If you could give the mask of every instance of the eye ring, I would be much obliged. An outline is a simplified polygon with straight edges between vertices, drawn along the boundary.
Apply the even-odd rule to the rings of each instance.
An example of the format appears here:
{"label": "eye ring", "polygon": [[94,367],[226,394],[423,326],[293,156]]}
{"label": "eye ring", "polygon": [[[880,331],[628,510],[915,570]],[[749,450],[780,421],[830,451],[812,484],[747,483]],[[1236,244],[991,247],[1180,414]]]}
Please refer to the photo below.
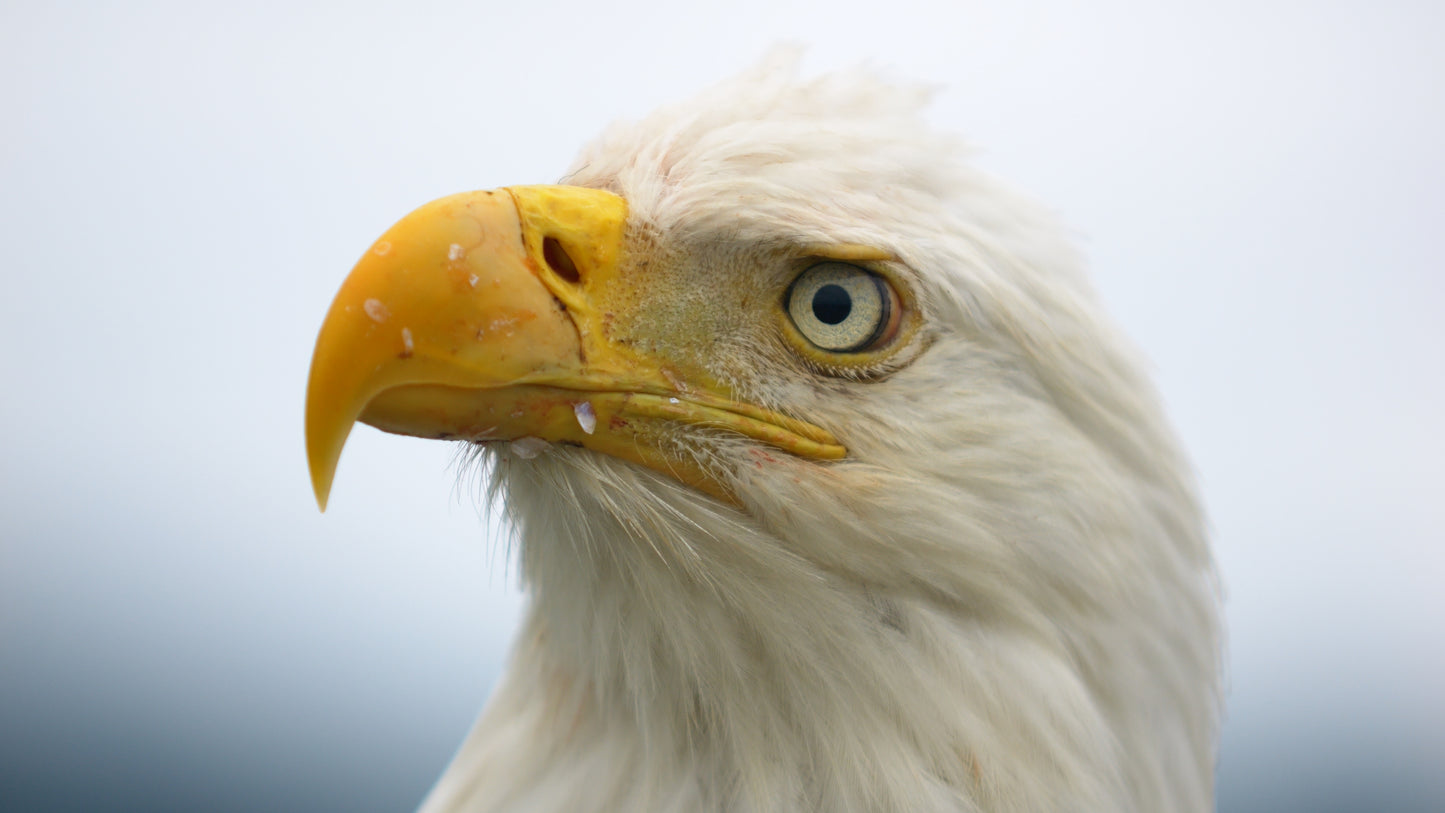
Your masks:
{"label": "eye ring", "polygon": [[861,267],[841,262],[822,262],[805,269],[790,285],[785,295],[785,309],[794,327],[815,349],[832,354],[854,354],[868,351],[892,338],[899,325],[901,310],[896,293],[886,279]]}

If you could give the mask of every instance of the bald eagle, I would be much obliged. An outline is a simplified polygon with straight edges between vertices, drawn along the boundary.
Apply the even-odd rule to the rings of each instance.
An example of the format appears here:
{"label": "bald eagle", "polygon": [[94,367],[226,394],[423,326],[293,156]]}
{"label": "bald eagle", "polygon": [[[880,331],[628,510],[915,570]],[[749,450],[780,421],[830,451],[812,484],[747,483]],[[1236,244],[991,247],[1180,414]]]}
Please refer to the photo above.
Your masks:
{"label": "bald eagle", "polygon": [[928,94],[860,69],[805,80],[792,65],[768,64],[636,123],[617,124],[583,152],[562,186],[518,186],[446,197],[413,211],[371,246],[343,285],[320,331],[309,382],[306,428],[313,483],[323,508],[343,445],[356,419],[391,433],[464,441],[488,469],[491,493],[514,528],[530,605],[508,669],[423,811],[1211,811],[1221,660],[1215,571],[1189,467],[1134,352],[1110,324],[1052,218],[968,164],[956,139],[931,131],[920,115]]}

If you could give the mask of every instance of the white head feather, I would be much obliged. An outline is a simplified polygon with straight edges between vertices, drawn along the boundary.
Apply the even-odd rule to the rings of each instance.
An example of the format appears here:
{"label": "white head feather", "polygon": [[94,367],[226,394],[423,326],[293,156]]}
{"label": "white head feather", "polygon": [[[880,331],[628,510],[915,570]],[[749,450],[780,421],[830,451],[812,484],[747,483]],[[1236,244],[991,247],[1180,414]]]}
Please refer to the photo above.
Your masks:
{"label": "white head feather", "polygon": [[[695,322],[708,369],[748,399],[827,427],[850,451],[845,462],[808,462],[704,430],[680,431],[674,443],[724,476],[744,507],[728,507],[661,474],[581,449],[556,447],[532,460],[489,451],[494,487],[519,535],[522,573],[532,592],[529,618],[500,689],[424,808],[429,811],[1210,811],[1221,655],[1214,570],[1189,471],[1136,356],[1105,319],[1059,229],[1046,214],[969,166],[957,141],[931,132],[918,113],[929,94],[857,71],[801,82],[785,58],[634,124],[617,125],[583,153],[568,183],[610,189],[629,200],[632,238],[690,292],[655,312],[659,330]],[[842,242],[885,247],[896,254],[916,293],[925,324],[884,375],[862,380],[821,375],[787,352],[763,326],[733,317],[724,303],[761,277],[778,246]]]}

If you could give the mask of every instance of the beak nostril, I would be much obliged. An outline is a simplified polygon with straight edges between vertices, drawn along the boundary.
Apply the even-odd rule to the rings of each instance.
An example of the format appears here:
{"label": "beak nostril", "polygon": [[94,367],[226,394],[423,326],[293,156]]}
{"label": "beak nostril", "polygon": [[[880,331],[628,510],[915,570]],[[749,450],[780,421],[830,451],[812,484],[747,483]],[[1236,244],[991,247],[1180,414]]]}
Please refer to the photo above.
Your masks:
{"label": "beak nostril", "polygon": [[546,237],[543,242],[543,259],[556,275],[571,284],[578,284],[580,280],[580,273],[572,259],[557,239],[552,237]]}

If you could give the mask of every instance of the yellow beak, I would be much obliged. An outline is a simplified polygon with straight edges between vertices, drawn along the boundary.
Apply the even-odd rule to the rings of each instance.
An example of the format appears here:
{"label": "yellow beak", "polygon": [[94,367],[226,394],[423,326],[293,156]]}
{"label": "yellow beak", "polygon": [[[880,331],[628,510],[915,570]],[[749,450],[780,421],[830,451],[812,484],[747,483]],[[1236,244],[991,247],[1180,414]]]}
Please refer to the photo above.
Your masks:
{"label": "yellow beak", "polygon": [[319,333],[309,380],[306,413],[307,454],[316,498],[324,510],[343,446],[356,419],[386,431],[424,437],[483,441],[531,439],[576,444],[663,471],[718,497],[731,498],[714,473],[702,470],[689,456],[668,453],[660,439],[667,423],[701,423],[731,430],[796,454],[821,459],[840,459],[845,450],[821,428],[731,399],[714,381],[685,380],[664,360],[608,341],[608,309],[617,297],[637,295],[618,283],[625,267],[626,200],[604,191],[573,187],[537,186],[458,194],[426,204],[397,223],[374,243],[343,284]]}

